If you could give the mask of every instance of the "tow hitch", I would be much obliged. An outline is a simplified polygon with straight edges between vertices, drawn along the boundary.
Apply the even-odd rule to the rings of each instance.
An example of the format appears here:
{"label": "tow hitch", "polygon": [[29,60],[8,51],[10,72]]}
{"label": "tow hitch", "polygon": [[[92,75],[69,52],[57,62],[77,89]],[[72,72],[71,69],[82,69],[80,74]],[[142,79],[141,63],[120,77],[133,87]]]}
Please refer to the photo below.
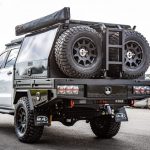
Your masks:
{"label": "tow hitch", "polygon": [[128,117],[126,111],[124,107],[120,107],[122,108],[119,108],[115,114],[115,121],[117,122],[128,121]]}

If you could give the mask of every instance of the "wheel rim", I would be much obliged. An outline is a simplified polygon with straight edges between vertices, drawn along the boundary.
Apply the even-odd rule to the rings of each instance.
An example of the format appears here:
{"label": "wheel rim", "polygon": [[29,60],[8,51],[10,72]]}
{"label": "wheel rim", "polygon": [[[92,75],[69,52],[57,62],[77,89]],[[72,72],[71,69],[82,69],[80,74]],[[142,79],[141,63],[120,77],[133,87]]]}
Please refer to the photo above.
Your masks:
{"label": "wheel rim", "polygon": [[124,62],[125,60],[125,65],[127,68],[134,69],[138,68],[141,64],[143,59],[143,50],[141,46],[139,45],[140,44],[134,41],[128,41],[125,45],[125,58]]}
{"label": "wheel rim", "polygon": [[91,39],[85,37],[77,39],[73,45],[73,55],[72,55],[74,60],[76,63],[77,64],[83,67],[88,67],[92,65],[96,62],[97,56],[97,49],[94,42]]}
{"label": "wheel rim", "polygon": [[17,120],[16,118],[17,130],[18,130],[20,134],[24,134],[26,130],[26,122],[27,124],[26,117],[26,113],[23,107],[20,107],[17,112]]}

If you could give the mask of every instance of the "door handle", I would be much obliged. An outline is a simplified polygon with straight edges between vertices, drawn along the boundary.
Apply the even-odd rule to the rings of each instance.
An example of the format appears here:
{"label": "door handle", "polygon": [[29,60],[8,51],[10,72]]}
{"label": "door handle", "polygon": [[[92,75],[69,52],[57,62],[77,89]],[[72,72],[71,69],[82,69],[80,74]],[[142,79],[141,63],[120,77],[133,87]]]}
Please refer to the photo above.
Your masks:
{"label": "door handle", "polygon": [[8,74],[6,75],[11,75],[12,73],[12,71],[10,71],[6,73]]}

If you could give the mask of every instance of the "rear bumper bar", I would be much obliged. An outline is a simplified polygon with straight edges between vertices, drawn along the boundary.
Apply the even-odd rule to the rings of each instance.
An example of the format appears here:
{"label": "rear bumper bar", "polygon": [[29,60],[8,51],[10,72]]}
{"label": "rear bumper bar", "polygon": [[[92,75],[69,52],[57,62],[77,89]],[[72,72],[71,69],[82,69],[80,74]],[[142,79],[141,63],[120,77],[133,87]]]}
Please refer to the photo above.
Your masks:
{"label": "rear bumper bar", "polygon": [[[90,100],[138,100],[150,97],[150,94],[134,94],[133,91],[133,87],[136,86],[150,86],[150,81],[148,80],[141,80],[139,79],[135,80],[115,79],[83,79],[63,78],[50,78],[48,79],[33,79],[21,80],[17,80],[14,82],[14,86],[16,90],[24,89],[28,89],[28,90],[32,89],[49,90],[53,92],[54,92],[55,97],[54,99],[62,98],[63,99],[76,99],[85,100],[83,99]],[[61,86],[59,85],[78,85],[79,87],[79,91],[78,95],[61,95],[57,94],[57,86]],[[108,92],[109,93],[105,92],[108,90],[109,91],[110,89],[110,93]]]}
{"label": "rear bumper bar", "polygon": [[62,85],[78,85],[79,87],[79,94],[77,95],[72,96],[70,95],[57,95],[57,97],[62,98],[72,98],[79,99],[96,100],[94,99],[101,100],[132,100],[136,99],[138,100],[150,97],[150,94],[134,94],[133,89],[134,86],[150,86],[150,81],[146,80],[133,80],[115,79],[55,79],[54,86],[55,89],[57,89],[57,86]]}

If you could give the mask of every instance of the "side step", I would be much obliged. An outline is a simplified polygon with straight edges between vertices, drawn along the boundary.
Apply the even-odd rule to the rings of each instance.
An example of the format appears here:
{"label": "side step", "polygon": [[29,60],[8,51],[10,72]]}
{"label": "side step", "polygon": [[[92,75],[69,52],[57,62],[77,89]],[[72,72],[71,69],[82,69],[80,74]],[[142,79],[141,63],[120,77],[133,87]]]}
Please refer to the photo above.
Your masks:
{"label": "side step", "polygon": [[12,109],[10,109],[6,108],[8,109],[4,108],[0,108],[0,113],[4,114],[8,114],[13,115],[14,114],[14,110]]}

